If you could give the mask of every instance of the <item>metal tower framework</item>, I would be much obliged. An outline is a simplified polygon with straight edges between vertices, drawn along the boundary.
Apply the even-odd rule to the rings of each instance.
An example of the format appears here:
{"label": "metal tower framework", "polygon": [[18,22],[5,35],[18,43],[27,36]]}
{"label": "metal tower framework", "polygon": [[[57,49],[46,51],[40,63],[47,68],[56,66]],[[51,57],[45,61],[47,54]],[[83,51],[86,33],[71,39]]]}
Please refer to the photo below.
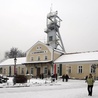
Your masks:
{"label": "metal tower framework", "polygon": [[47,45],[51,46],[52,47],[54,48],[52,49],[57,49],[62,51],[65,52],[64,46],[61,38],[59,30],[60,26],[60,22],[62,21],[58,16],[58,12],[57,11],[55,12],[50,12],[47,16],[47,29],[46,27],[45,33],[47,33]]}

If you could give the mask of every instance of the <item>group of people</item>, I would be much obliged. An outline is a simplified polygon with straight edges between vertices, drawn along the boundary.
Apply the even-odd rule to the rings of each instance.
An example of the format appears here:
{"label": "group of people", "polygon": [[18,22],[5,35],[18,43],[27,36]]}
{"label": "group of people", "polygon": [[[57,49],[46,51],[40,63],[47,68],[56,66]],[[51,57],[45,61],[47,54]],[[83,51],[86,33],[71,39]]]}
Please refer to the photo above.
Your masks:
{"label": "group of people", "polygon": [[[95,82],[93,77],[92,74],[89,74],[89,76],[86,76],[85,80],[86,79],[85,83],[86,81],[87,84],[88,96],[92,96],[93,87],[94,83]],[[63,83],[66,79],[66,82],[68,82],[69,77],[66,73],[66,76],[65,73],[62,77],[62,79]]]}
{"label": "group of people", "polygon": [[[92,75],[93,74],[89,74],[89,76],[86,76],[85,80],[87,81],[85,81],[87,84],[88,96],[92,96],[93,87],[94,83],[94,79]],[[64,81],[68,82],[69,77],[68,74],[64,75],[66,74],[62,75],[62,79],[63,83]],[[55,77],[57,81],[57,74],[55,75],[53,74],[51,75],[52,81],[56,81],[54,79]],[[43,74],[42,77],[43,79]]]}
{"label": "group of people", "polygon": [[62,77],[62,79],[63,82],[66,80],[67,83],[69,78],[68,74],[65,75],[65,73]]}

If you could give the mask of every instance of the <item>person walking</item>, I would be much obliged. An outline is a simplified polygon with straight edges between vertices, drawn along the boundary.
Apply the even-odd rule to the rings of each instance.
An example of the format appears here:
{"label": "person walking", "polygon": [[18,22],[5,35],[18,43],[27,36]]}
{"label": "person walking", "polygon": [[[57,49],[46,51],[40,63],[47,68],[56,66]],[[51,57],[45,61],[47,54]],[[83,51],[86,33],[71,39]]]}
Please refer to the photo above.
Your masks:
{"label": "person walking", "polygon": [[69,77],[67,73],[65,76],[66,82],[68,82]]}
{"label": "person walking", "polygon": [[63,83],[65,79],[65,74],[63,74],[62,79]]}
{"label": "person walking", "polygon": [[86,81],[88,85],[87,89],[88,91],[88,96],[92,96],[93,87],[94,83],[94,80],[92,74],[89,74],[89,75]]}

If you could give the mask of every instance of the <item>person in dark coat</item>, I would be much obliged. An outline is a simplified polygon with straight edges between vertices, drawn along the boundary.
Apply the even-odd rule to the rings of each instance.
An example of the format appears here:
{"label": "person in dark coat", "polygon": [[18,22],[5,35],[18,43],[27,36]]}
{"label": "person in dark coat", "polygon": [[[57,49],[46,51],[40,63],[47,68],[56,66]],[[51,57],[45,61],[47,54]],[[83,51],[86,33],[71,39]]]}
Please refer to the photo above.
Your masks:
{"label": "person in dark coat", "polygon": [[52,72],[51,78],[51,82],[54,82],[55,81],[54,77],[55,78],[54,74]]}
{"label": "person in dark coat", "polygon": [[87,77],[86,75],[85,80],[87,80],[88,76]]}
{"label": "person in dark coat", "polygon": [[62,79],[63,83],[64,82],[65,76],[65,74],[63,74]]}
{"label": "person in dark coat", "polygon": [[65,76],[66,82],[68,82],[69,77],[67,73]]}
{"label": "person in dark coat", "polygon": [[55,77],[57,81],[57,74],[55,74]]}
{"label": "person in dark coat", "polygon": [[43,72],[41,76],[42,76],[42,80],[44,77]]}

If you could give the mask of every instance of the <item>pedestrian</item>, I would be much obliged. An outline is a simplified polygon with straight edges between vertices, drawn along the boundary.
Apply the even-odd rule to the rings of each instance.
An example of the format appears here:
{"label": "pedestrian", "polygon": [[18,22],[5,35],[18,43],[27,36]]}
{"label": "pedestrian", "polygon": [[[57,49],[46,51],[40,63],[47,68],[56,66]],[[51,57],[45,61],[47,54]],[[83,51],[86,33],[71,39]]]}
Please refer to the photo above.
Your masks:
{"label": "pedestrian", "polygon": [[67,73],[65,76],[66,82],[68,82],[69,77]]}
{"label": "pedestrian", "polygon": [[64,82],[65,76],[65,74],[63,74],[62,79],[63,83]]}
{"label": "pedestrian", "polygon": [[44,74],[42,72],[41,78],[42,76],[42,80],[44,78]]}
{"label": "pedestrian", "polygon": [[51,82],[54,82],[55,81],[55,77],[53,73],[52,72],[51,78]]}
{"label": "pedestrian", "polygon": [[86,81],[88,85],[87,88],[88,92],[88,96],[92,96],[93,86],[94,82],[94,79],[92,75],[93,74],[89,74],[89,75]]}

